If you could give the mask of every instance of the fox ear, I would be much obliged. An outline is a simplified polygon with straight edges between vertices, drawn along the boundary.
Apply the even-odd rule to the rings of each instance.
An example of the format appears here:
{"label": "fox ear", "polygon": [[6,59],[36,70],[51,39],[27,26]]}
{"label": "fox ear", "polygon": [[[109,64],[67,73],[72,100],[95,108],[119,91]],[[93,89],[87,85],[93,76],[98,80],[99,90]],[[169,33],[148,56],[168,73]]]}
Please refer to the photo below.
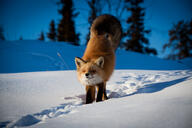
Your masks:
{"label": "fox ear", "polygon": [[75,57],[75,63],[77,68],[79,68],[84,64],[86,63],[84,60],[78,57]]}
{"label": "fox ear", "polygon": [[98,58],[95,62],[99,67],[103,68],[104,64],[104,56],[103,58],[102,56]]}

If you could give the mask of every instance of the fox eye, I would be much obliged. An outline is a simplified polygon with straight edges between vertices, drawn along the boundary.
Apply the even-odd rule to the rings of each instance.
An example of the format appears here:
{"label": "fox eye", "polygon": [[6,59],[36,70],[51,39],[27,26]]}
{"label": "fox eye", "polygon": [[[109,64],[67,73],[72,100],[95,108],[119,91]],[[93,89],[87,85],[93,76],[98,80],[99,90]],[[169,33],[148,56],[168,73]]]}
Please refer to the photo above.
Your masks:
{"label": "fox eye", "polygon": [[109,35],[107,34],[105,34],[105,38],[108,39]]}
{"label": "fox eye", "polygon": [[94,74],[95,72],[96,74],[96,70],[91,70],[90,73]]}
{"label": "fox eye", "polygon": [[87,71],[83,70],[81,71],[84,73]]}

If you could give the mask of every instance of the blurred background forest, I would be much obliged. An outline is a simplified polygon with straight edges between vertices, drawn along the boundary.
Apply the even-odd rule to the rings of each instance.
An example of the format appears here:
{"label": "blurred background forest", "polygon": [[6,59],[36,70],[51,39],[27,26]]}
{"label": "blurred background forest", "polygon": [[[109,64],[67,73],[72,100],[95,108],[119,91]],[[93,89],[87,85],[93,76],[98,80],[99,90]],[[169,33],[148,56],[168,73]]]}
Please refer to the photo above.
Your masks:
{"label": "blurred background forest", "polygon": [[191,9],[192,1],[190,0],[16,0],[0,0],[0,13],[1,17],[0,24],[0,40],[37,40],[66,43],[66,42],[76,46],[82,45],[86,45],[89,39],[89,29],[94,19],[98,16],[104,14],[110,14],[117,17],[121,23],[123,28],[123,36],[119,48],[140,53],[158,56],[158,57],[177,60],[192,56],[192,7]]}

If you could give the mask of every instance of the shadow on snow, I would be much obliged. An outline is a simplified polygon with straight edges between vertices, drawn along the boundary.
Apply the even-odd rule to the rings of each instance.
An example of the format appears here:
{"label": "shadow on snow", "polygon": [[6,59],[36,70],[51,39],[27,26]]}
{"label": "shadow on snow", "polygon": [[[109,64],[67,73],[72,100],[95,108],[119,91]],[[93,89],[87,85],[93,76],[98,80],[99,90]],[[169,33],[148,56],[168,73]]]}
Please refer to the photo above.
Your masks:
{"label": "shadow on snow", "polygon": [[[112,92],[110,93],[114,95],[112,97],[112,95],[110,96],[108,97],[113,98],[118,98],[130,96],[137,94],[146,93],[153,93],[158,92],[166,88],[182,82],[188,79],[190,77],[186,77],[182,78],[170,81],[163,82],[150,84],[146,85],[143,86],[145,87],[140,88],[135,92],[130,94],[126,94],[122,96],[121,94],[121,96],[116,92]],[[115,94],[116,93],[118,94]]]}

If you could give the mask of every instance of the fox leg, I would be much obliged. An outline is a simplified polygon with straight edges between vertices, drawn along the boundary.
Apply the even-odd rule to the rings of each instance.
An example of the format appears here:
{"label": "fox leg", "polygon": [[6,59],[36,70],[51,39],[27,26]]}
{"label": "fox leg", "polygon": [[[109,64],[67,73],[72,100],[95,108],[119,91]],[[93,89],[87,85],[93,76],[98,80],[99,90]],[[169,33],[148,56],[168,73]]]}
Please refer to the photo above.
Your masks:
{"label": "fox leg", "polygon": [[104,90],[102,98],[103,100],[107,100],[108,99],[106,91],[106,82],[104,82]]}
{"label": "fox leg", "polygon": [[101,83],[96,86],[97,88],[97,97],[96,102],[102,101],[102,99],[104,91],[104,83]]}
{"label": "fox leg", "polygon": [[95,86],[86,86],[86,104],[92,103],[95,99]]}

